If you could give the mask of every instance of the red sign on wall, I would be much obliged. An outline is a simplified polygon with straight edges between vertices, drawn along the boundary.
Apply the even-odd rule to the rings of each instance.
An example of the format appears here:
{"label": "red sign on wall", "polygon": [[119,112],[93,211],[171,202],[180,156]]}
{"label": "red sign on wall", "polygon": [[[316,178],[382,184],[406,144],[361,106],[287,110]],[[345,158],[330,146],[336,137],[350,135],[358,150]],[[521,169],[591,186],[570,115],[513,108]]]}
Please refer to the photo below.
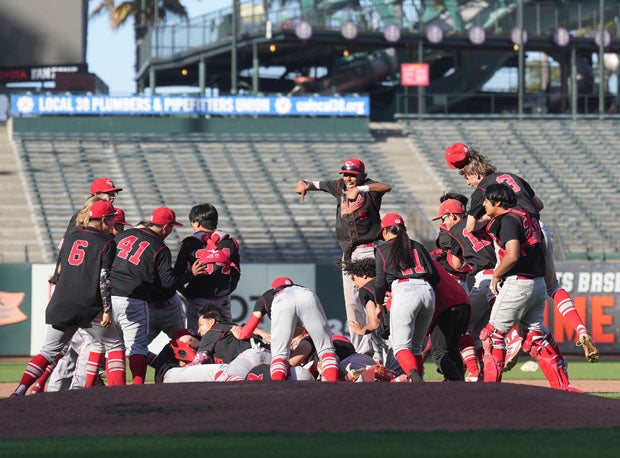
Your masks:
{"label": "red sign on wall", "polygon": [[401,66],[401,86],[429,86],[429,65],[425,63],[403,63]]}

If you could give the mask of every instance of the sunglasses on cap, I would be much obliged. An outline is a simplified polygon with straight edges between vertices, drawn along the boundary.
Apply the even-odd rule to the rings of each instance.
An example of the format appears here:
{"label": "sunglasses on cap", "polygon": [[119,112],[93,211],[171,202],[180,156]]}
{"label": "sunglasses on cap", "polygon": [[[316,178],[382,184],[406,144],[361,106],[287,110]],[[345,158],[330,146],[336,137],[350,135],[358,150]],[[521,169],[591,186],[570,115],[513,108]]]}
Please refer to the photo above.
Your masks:
{"label": "sunglasses on cap", "polygon": [[361,173],[361,170],[357,167],[351,164],[346,164],[341,167],[341,171],[353,171],[359,173]]}

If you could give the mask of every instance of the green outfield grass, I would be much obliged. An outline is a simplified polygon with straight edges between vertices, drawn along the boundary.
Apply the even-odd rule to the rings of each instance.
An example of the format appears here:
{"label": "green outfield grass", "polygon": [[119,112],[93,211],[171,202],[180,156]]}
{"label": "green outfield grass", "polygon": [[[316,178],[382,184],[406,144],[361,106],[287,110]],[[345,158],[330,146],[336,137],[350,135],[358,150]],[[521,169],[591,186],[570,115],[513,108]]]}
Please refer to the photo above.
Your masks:
{"label": "green outfield grass", "polygon": [[[578,357],[569,357],[569,374],[572,380],[620,380],[620,360],[616,358],[606,360],[605,358],[594,364],[586,362],[584,358]],[[27,362],[27,360],[22,361],[0,361],[0,383],[18,383]],[[510,371],[504,374],[504,380],[544,380],[544,376],[539,369],[534,372],[525,372],[520,370],[523,363],[527,361],[533,361],[528,357],[521,356],[518,364]],[[425,380],[441,380],[442,377],[436,372],[436,366],[428,361],[425,365]],[[152,368],[149,368],[147,374],[147,380],[152,381],[154,374]]]}
{"label": "green outfield grass", "polygon": [[480,431],[458,432],[378,432],[356,433],[294,434],[287,433],[201,434],[189,435],[83,439],[79,438],[25,440],[3,440],[0,444],[0,456],[20,458],[40,457],[45,458],[92,457],[139,457],[158,458],[178,457],[185,453],[190,456],[257,458],[299,458],[324,457],[328,458],[397,457],[436,457],[481,458],[494,456],[504,458],[540,457],[551,458],[591,457],[603,458],[620,456],[620,428],[604,429],[585,429],[569,431],[543,430],[519,431]]}

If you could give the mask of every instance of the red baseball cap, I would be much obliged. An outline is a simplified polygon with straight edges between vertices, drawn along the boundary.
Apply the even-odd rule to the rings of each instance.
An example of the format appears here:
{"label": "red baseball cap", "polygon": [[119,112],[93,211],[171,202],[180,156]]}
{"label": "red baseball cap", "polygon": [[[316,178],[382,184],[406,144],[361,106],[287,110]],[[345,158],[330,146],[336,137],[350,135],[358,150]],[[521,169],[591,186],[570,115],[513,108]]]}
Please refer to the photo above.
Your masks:
{"label": "red baseball cap", "polygon": [[115,224],[128,225],[132,225],[126,221],[124,212],[122,209],[117,207],[115,216],[114,221]]}
{"label": "red baseball cap", "polygon": [[182,224],[176,221],[176,217],[175,213],[172,209],[165,207],[159,207],[153,211],[150,220],[151,223],[162,226],[169,224],[171,224],[174,226],[183,226]]}
{"label": "red baseball cap", "polygon": [[458,169],[462,168],[468,164],[470,160],[469,156],[470,148],[466,145],[462,143],[455,143],[447,148],[445,152],[445,158],[447,163],[450,168],[454,169]]}
{"label": "red baseball cap", "polygon": [[122,191],[122,188],[117,188],[111,178],[103,177],[94,180],[91,185],[90,193],[93,195],[100,193],[115,192]]}
{"label": "red baseball cap", "polygon": [[272,281],[271,288],[273,289],[277,288],[281,286],[290,286],[294,284],[294,282],[288,277],[279,277]]}
{"label": "red baseball cap", "polygon": [[448,214],[465,214],[465,208],[461,202],[455,199],[448,199],[440,204],[438,215],[432,221],[437,220]]}
{"label": "red baseball cap", "polygon": [[350,174],[365,174],[365,164],[360,160],[356,158],[349,158],[344,161],[341,167],[339,174],[349,173]]}
{"label": "red baseball cap", "polygon": [[382,229],[387,228],[393,226],[405,226],[404,220],[399,214],[393,213],[388,213],[382,218],[381,223],[381,227]]}
{"label": "red baseball cap", "polygon": [[103,218],[108,216],[112,216],[116,214],[116,211],[111,203],[107,201],[95,201],[91,206],[89,213],[89,219],[98,219]]}

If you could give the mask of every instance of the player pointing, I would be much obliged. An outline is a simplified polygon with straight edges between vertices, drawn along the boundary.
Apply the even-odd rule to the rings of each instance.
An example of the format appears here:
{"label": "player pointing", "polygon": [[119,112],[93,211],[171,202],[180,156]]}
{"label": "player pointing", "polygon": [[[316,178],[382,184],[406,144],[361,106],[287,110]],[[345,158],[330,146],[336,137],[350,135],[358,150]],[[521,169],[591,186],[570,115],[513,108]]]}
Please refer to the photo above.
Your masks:
{"label": "player pointing", "polygon": [[[318,181],[303,179],[297,182],[296,192],[301,195],[301,203],[308,191],[321,191],[329,193],[337,199],[336,223],[335,228],[337,241],[343,251],[343,260],[360,259],[374,256],[374,245],[379,237],[381,217],[380,211],[383,195],[391,190],[391,185],[377,182],[367,177],[365,170],[365,164],[357,158],[349,158],[343,162],[340,172],[342,178],[335,180],[326,180]],[[360,303],[357,292],[349,275],[342,273],[347,322],[356,321],[362,324],[367,323],[364,308]],[[357,352],[372,354],[380,350],[382,343],[378,337],[374,336],[374,345],[371,341],[371,335],[360,336],[350,331],[351,340]]]}

